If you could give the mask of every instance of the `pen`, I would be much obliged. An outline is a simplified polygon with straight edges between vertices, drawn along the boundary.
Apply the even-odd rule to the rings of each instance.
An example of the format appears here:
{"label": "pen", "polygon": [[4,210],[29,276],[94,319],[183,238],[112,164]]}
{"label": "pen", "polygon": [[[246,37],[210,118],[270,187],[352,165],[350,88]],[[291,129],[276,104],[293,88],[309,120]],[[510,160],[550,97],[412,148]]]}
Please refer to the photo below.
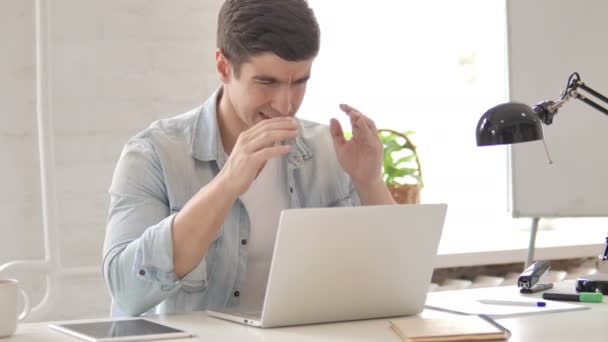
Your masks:
{"label": "pen", "polygon": [[547,300],[570,301],[584,302],[597,303],[601,303],[603,300],[603,293],[585,292],[576,293],[572,294],[568,293],[563,293],[547,292],[542,294],[542,298]]}
{"label": "pen", "polygon": [[546,306],[546,303],[542,301],[519,301],[499,300],[479,300],[480,303],[494,305],[504,305],[523,306],[544,307]]}

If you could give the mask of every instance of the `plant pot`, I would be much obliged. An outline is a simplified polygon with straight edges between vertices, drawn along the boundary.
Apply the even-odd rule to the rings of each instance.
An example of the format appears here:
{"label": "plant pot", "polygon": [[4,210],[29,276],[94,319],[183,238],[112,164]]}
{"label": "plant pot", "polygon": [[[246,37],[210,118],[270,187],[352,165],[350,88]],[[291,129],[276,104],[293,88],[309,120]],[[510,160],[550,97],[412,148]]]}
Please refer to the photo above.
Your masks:
{"label": "plant pot", "polygon": [[395,201],[400,204],[420,204],[420,195],[421,189],[420,185],[406,184],[401,185],[392,185],[388,187],[391,194]]}

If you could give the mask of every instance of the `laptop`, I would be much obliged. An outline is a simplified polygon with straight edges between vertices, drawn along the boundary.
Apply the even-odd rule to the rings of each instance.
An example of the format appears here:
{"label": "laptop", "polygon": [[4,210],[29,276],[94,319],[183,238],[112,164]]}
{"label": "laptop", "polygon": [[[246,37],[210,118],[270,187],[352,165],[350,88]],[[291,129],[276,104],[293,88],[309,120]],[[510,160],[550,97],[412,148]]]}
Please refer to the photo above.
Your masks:
{"label": "laptop", "polygon": [[264,301],[261,310],[253,312],[243,312],[239,307],[207,311],[207,315],[263,328],[412,315],[420,313],[423,309],[434,266],[447,208],[447,204],[420,204],[416,205],[393,205],[327,208],[287,209],[281,213]]}

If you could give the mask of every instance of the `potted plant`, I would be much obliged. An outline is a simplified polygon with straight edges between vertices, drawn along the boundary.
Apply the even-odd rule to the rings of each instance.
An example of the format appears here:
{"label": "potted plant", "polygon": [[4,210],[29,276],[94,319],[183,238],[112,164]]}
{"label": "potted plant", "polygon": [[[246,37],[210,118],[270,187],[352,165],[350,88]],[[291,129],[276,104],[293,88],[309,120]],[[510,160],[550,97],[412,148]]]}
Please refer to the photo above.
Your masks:
{"label": "potted plant", "polygon": [[420,162],[416,147],[411,141],[408,136],[414,133],[409,131],[403,133],[389,129],[379,129],[378,134],[384,146],[383,169],[383,175],[384,181],[396,202],[402,204],[414,204],[420,202],[420,192],[424,185]]}

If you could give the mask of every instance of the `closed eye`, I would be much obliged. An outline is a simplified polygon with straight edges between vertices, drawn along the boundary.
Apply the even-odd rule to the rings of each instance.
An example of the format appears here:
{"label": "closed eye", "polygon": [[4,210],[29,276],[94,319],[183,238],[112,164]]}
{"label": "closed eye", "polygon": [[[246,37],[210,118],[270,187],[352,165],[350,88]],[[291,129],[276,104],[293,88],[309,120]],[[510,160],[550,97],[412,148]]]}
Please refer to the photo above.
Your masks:
{"label": "closed eye", "polygon": [[259,84],[269,85],[278,83],[278,80],[274,78],[270,77],[259,76],[255,76],[254,79],[255,82]]}
{"label": "closed eye", "polygon": [[308,79],[309,81],[310,76],[306,76],[304,77],[299,79],[294,82],[295,85],[301,85],[307,83]]}
{"label": "closed eye", "polygon": [[[263,76],[255,76],[253,77],[254,81],[258,84],[267,85],[277,85],[281,83],[282,82],[273,77]],[[306,84],[310,77],[310,75],[306,76],[296,80],[291,84],[293,85],[301,85]]]}

